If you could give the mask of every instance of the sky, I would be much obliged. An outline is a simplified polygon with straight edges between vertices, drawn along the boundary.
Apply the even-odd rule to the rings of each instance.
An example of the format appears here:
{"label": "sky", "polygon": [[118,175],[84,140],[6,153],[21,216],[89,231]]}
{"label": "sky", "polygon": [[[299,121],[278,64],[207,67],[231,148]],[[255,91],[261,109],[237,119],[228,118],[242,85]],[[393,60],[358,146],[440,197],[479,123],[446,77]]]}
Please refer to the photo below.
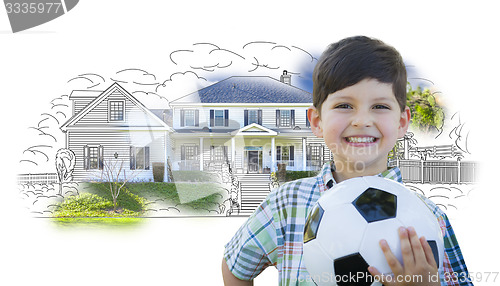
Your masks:
{"label": "sky", "polygon": [[[162,104],[179,94],[186,94],[233,75],[263,75],[278,78],[284,68],[293,74],[293,83],[309,92],[312,67],[321,53],[329,44],[347,36],[364,35],[378,38],[398,49],[415,76],[430,80],[450,110],[460,112],[460,120],[467,126],[471,159],[481,163],[480,182],[470,197],[470,202],[452,222],[470,270],[476,272],[500,271],[500,264],[488,254],[496,241],[491,231],[491,222],[482,217],[499,218],[495,210],[498,197],[495,169],[499,156],[492,141],[496,130],[498,98],[496,89],[499,43],[494,39],[499,22],[492,1],[352,1],[295,2],[291,1],[253,1],[243,9],[230,1],[177,1],[174,5],[163,1],[110,1],[82,0],[68,13],[50,22],[19,33],[12,33],[6,13],[0,7],[0,94],[4,100],[0,114],[3,130],[1,150],[5,152],[2,174],[5,184],[0,220],[3,235],[0,247],[10,265],[0,279],[7,281],[15,278],[20,284],[63,285],[70,279],[74,285],[84,285],[94,280],[85,277],[75,280],[75,273],[94,272],[102,282],[112,282],[107,271],[124,271],[128,277],[114,277],[124,286],[135,282],[192,285],[221,283],[219,267],[224,245],[243,220],[156,220],[139,230],[122,232],[97,230],[58,230],[42,219],[32,219],[17,203],[18,199],[15,178],[23,169],[16,168],[26,149],[43,137],[35,128],[56,119],[43,113],[52,114],[74,89],[104,89],[116,80],[136,95]],[[276,282],[275,272],[269,270],[256,283]],[[128,256],[119,251],[128,248]],[[110,253],[111,257],[102,257],[102,253]],[[110,263],[107,267],[100,267],[101,263]],[[212,234],[200,237],[200,232]]]}

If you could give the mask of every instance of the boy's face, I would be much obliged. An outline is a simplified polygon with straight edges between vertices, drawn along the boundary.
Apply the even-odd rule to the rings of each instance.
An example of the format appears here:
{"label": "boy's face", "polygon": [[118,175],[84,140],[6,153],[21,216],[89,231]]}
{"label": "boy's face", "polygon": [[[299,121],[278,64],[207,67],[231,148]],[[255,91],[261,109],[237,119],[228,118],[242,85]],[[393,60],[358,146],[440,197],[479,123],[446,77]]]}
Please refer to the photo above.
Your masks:
{"label": "boy's face", "polygon": [[403,137],[407,130],[410,118],[410,114],[408,106],[402,113],[392,90],[392,84],[382,83],[374,79],[366,79],[354,85],[335,92],[329,95],[322,105],[319,114],[317,109],[313,107],[309,109],[308,114],[312,130],[315,135],[323,138],[328,147],[332,151],[337,172],[350,172],[355,171],[359,175],[374,175],[387,169],[387,156],[394,146],[398,138]]}

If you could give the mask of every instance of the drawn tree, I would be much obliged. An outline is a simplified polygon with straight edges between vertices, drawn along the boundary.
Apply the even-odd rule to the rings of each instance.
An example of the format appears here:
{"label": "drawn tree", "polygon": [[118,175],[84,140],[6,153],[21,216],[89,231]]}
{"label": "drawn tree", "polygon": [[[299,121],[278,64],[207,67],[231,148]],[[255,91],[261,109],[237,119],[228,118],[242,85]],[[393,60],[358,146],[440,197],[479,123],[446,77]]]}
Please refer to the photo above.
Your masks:
{"label": "drawn tree", "polygon": [[103,160],[103,167],[101,173],[101,180],[107,182],[109,185],[109,189],[111,196],[113,200],[113,211],[117,213],[117,201],[121,191],[128,181],[134,178],[134,172],[130,173],[128,177],[125,169],[123,160]]}
{"label": "drawn tree", "polygon": [[444,123],[444,110],[436,101],[436,99],[429,89],[423,89],[419,86],[414,90],[408,82],[407,89],[407,104],[410,108],[412,116],[411,122],[411,126],[421,131],[428,132],[433,128],[437,130],[441,130]]}
{"label": "drawn tree", "polygon": [[56,154],[55,161],[56,168],[59,184],[59,194],[62,195],[63,182],[64,183],[72,181],[72,176],[76,161],[74,152],[69,149],[62,148],[58,150]]}

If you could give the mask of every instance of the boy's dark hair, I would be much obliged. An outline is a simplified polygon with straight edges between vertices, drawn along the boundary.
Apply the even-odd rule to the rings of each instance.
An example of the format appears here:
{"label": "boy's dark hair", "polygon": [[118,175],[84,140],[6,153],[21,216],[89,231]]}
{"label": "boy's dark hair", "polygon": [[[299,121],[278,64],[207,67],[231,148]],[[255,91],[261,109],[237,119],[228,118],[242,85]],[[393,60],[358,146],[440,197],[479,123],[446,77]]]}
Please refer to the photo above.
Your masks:
{"label": "boy's dark hair", "polygon": [[320,112],[321,106],[328,96],[330,94],[356,84],[362,80],[370,78],[378,80],[379,82],[392,84],[393,92],[399,105],[401,111],[403,111],[406,105],[406,97],[407,75],[405,66],[401,56],[397,50],[379,40],[363,36],[357,36],[344,39],[332,44],[324,51],[315,67],[313,74],[313,104]]}

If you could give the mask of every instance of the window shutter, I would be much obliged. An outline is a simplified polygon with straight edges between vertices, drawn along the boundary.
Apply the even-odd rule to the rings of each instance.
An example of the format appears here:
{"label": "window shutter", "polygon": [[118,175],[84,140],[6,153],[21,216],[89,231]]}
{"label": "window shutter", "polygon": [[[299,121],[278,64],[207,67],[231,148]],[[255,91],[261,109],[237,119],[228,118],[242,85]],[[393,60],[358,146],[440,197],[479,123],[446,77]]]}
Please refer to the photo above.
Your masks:
{"label": "window shutter", "polygon": [[227,162],[228,162],[228,146],[223,146],[224,161]]}
{"label": "window shutter", "polygon": [[135,147],[131,146],[130,147],[130,170],[135,170],[136,162],[136,156]]}
{"label": "window shutter", "polygon": [[185,114],[184,110],[180,110],[180,126],[183,127],[185,126]]}
{"label": "window shutter", "polygon": [[248,110],[244,110],[244,126],[247,126],[248,124]]}
{"label": "window shutter", "polygon": [[210,110],[210,127],[213,127],[214,125],[214,110]]}
{"label": "window shutter", "polygon": [[307,113],[308,113],[308,110],[306,110],[306,127],[310,127],[310,124]]}
{"label": "window shutter", "polygon": [[280,110],[278,110],[280,109],[276,110],[276,126],[279,127],[280,125]]}
{"label": "window shutter", "polygon": [[101,170],[103,169],[104,161],[104,148],[101,144],[100,146],[99,144],[98,153],[99,169]]}
{"label": "window shutter", "polygon": [[258,124],[261,125],[262,125],[262,110],[259,109],[258,112]]}
{"label": "window shutter", "polygon": [[89,170],[89,149],[88,145],[86,145],[82,148],[84,148],[83,151],[84,164],[84,168],[85,170]]}
{"label": "window shutter", "polygon": [[149,170],[150,168],[150,147],[146,147],[148,146],[144,147],[145,161],[145,170]]}
{"label": "window shutter", "polygon": [[224,126],[227,127],[229,126],[229,110],[227,109],[225,110],[224,111]]}
{"label": "window shutter", "polygon": [[289,159],[290,161],[294,161],[294,146],[290,146],[289,149]]}
{"label": "window shutter", "polygon": [[277,146],[276,149],[276,159],[277,161],[281,161],[281,146]]}
{"label": "window shutter", "polygon": [[290,115],[290,127],[292,127],[292,129],[295,125],[295,110],[291,110]]}
{"label": "window shutter", "polygon": [[198,128],[199,124],[199,111],[197,108],[195,111],[195,126],[197,126]]}
{"label": "window shutter", "polygon": [[183,144],[181,147],[181,160],[185,160],[185,147]]}
{"label": "window shutter", "polygon": [[214,160],[215,156],[215,146],[211,145],[210,148],[210,156],[211,160]]}

